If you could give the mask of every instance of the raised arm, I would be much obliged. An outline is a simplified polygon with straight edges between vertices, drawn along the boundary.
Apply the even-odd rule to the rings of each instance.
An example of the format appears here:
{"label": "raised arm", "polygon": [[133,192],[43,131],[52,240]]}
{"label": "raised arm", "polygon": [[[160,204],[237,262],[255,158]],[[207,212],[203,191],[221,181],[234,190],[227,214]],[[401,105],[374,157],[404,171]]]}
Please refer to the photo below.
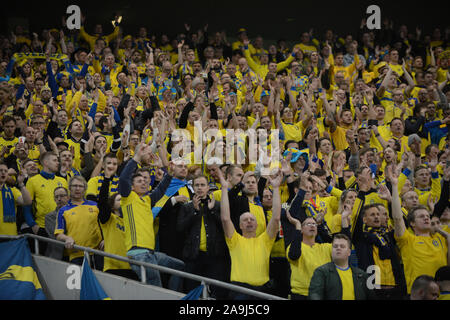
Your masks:
{"label": "raised arm", "polygon": [[220,205],[221,219],[224,231],[225,236],[230,239],[231,239],[233,235],[236,230],[230,216],[230,207],[229,203],[228,190],[229,184],[220,169],[218,173],[222,190],[221,201]]}
{"label": "raised arm", "polygon": [[118,190],[122,197],[128,197],[132,190],[132,176],[141,160],[142,153],[142,149],[147,146],[142,143],[136,146],[134,158],[129,160],[125,167],[120,174]]}
{"label": "raised arm", "polygon": [[277,68],[276,70],[277,72],[283,70],[289,66],[295,58],[300,49],[299,47],[294,47],[292,54],[285,60],[281,62],[277,63]]}
{"label": "raised arm", "polygon": [[244,47],[244,57],[246,58],[248,65],[253,71],[258,73],[258,71],[261,65],[256,62],[251,56],[248,46],[249,46],[249,41],[250,40],[246,39],[243,41]]}
{"label": "raised arm", "polygon": [[402,68],[404,72],[404,76],[408,84],[405,90],[405,95],[406,97],[409,96],[411,92],[414,88],[415,87],[415,83],[412,77],[408,71],[406,67],[406,64],[404,59],[403,58]]}
{"label": "raised arm", "polygon": [[376,92],[376,94],[378,97],[382,97],[383,96],[386,89],[387,88],[387,84],[391,75],[392,75],[393,71],[389,66],[390,65],[387,65],[388,71],[385,76],[380,86]]}
{"label": "raised arm", "polygon": [[278,232],[279,228],[281,209],[281,203],[280,192],[279,188],[281,184],[283,178],[283,174],[280,169],[274,178],[269,176],[269,182],[272,187],[273,191],[272,206],[272,215],[271,219],[268,224],[266,231],[271,239],[275,238]]}
{"label": "raised arm", "polygon": [[288,220],[295,228],[293,239],[288,249],[288,255],[289,259],[294,260],[298,260],[301,256],[301,252],[302,234],[301,229],[302,231],[300,220],[294,218],[290,215],[289,211],[286,211],[286,216]]}
{"label": "raised arm", "polygon": [[438,216],[436,217],[440,218],[448,204],[449,199],[450,179],[450,166],[447,166],[444,170],[443,180],[443,184],[441,189],[441,193],[439,199],[439,200],[434,207],[433,214],[433,216]]}
{"label": "raised arm", "polygon": [[394,222],[394,233],[396,237],[402,237],[406,230],[406,227],[403,218],[403,214],[401,209],[400,198],[398,190],[398,178],[396,173],[392,166],[388,166],[385,171],[387,179],[391,182],[392,188],[392,215]]}
{"label": "raised arm", "polygon": [[110,206],[108,202],[109,188],[110,182],[111,180],[105,177],[101,185],[99,194],[97,200],[98,198],[98,205],[99,211],[98,218],[100,222],[100,223],[104,224],[110,219],[111,215],[112,208]]}

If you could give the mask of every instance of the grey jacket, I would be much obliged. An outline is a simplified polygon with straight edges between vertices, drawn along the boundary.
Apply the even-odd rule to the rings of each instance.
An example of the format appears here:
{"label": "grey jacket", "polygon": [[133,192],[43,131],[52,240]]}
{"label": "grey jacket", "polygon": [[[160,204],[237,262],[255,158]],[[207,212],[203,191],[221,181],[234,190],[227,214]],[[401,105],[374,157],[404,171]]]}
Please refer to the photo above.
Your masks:
{"label": "grey jacket", "polygon": [[[49,213],[45,216],[45,229],[51,239],[55,239],[54,231],[55,231],[57,215],[58,212],[56,210]],[[54,259],[61,260],[63,259],[64,247],[64,245],[59,245],[51,243],[48,243],[45,255],[46,256]]]}

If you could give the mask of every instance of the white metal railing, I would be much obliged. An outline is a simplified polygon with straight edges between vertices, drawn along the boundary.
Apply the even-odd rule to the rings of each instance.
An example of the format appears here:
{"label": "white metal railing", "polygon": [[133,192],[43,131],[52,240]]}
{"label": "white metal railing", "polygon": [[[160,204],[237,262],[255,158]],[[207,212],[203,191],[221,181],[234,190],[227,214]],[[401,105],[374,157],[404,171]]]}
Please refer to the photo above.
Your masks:
{"label": "white metal railing", "polygon": [[[141,266],[141,282],[145,284],[146,282],[146,277],[145,268],[148,267],[163,272],[201,282],[204,286],[202,297],[204,299],[210,299],[205,285],[213,285],[237,292],[249,295],[258,298],[268,300],[287,300],[284,298],[250,289],[240,286],[209,278],[181,271],[150,263],[133,260],[125,257],[86,247],[80,246],[75,244],[72,248],[79,250],[84,251],[84,254],[91,253],[137,265]],[[62,246],[65,246],[64,242],[57,240],[28,233],[16,236],[0,235],[0,239],[8,239],[13,240],[25,237],[34,239],[35,254],[39,255],[39,241],[51,243]]]}

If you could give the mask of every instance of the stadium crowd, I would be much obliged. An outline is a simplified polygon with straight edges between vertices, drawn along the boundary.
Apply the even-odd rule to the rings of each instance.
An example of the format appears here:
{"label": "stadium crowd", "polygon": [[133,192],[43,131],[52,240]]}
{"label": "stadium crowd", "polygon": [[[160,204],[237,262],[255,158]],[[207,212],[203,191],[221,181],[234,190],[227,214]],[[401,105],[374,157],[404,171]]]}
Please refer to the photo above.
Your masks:
{"label": "stadium crowd", "polygon": [[[450,299],[449,247],[450,243],[450,140],[449,30],[433,29],[431,35],[385,20],[380,30],[368,30],[362,20],[360,28],[341,36],[328,29],[322,36],[311,31],[300,33],[300,41],[290,48],[283,38],[270,45],[255,30],[237,29],[236,41],[229,41],[224,31],[211,32],[207,25],[196,31],[187,23],[178,35],[152,35],[142,26],[136,34],[129,34],[116,18],[111,34],[100,23],[88,30],[83,16],[81,30],[47,29],[38,34],[19,26],[10,34],[0,35],[0,183],[3,197],[0,203],[0,235],[31,233],[64,241],[65,247],[40,243],[40,251],[51,257],[81,265],[84,253],[72,248],[75,244],[224,281],[291,299]],[[94,255],[91,260],[96,269],[137,280],[141,278],[140,266]],[[187,293],[199,283],[146,269],[147,283]],[[252,297],[210,286],[210,294],[217,299],[248,299]]]}

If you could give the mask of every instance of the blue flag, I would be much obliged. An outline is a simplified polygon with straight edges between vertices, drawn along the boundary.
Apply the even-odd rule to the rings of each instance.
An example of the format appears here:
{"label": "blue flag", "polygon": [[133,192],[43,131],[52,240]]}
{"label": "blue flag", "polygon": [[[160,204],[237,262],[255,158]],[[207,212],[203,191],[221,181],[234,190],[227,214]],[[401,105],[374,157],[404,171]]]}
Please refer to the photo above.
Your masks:
{"label": "blue flag", "polygon": [[183,300],[198,300],[200,297],[202,293],[204,287],[205,286],[201,285],[192,290],[185,296],[182,298],[180,299]]}
{"label": "blue flag", "polygon": [[184,180],[180,180],[176,178],[172,178],[168,188],[167,189],[163,197],[153,206],[152,211],[154,217],[156,217],[162,209],[171,196],[178,192],[179,189],[185,186],[187,186],[187,182]]}
{"label": "blue flag", "polygon": [[111,300],[104,291],[97,279],[95,275],[90,267],[88,262],[85,256],[82,269],[81,285],[80,296],[80,300]]}
{"label": "blue flag", "polygon": [[26,238],[21,238],[21,239],[0,243],[0,300],[45,300],[46,298],[44,294],[37,275],[35,269],[30,250]]}

